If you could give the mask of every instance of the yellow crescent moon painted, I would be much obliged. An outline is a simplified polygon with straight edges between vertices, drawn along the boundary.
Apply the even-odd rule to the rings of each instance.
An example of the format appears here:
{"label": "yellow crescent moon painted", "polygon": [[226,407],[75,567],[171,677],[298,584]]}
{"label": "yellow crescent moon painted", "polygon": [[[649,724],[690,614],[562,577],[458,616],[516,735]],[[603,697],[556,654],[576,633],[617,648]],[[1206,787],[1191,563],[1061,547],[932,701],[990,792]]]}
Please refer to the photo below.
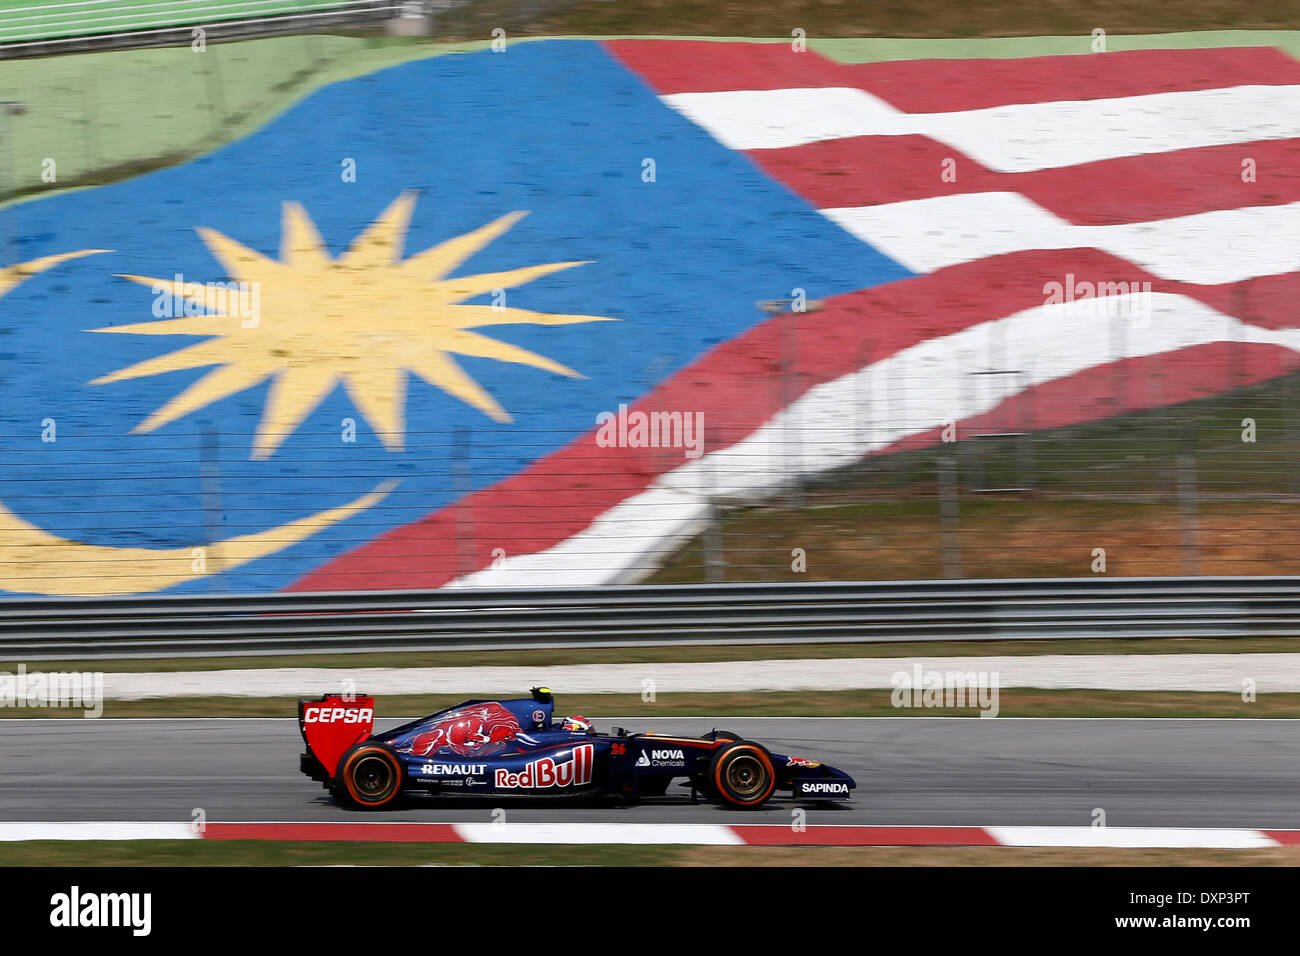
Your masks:
{"label": "yellow crescent moon painted", "polygon": [[62,596],[98,596],[136,594],[156,591],[236,567],[277,552],[380,502],[397,484],[391,480],[346,505],[314,514],[280,526],[204,546],[163,549],[99,546],[80,543],[54,536],[20,518],[0,503],[0,590]]}
{"label": "yellow crescent moon painted", "polygon": [[[0,590],[61,596],[105,596],[153,592],[234,568],[280,551],[381,501],[397,484],[391,480],[347,504],[256,533],[202,546],[167,549],[97,546],[57,537],[22,519],[0,503]],[[0,297],[6,294],[29,277],[68,260],[110,250],[83,250],[43,257],[0,270]]]}

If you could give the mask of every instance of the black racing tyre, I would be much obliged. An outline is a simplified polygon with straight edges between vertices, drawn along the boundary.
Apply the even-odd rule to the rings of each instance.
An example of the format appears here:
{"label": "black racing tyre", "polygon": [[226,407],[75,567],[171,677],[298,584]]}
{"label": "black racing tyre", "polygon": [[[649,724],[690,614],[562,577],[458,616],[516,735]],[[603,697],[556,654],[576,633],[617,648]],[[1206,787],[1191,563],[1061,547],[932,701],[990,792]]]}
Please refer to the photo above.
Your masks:
{"label": "black racing tyre", "polygon": [[394,804],[400,795],[403,779],[403,763],[392,750],[382,745],[363,742],[347,750],[340,759],[336,776],[335,791],[346,802],[359,808],[376,809]]}
{"label": "black racing tyre", "polygon": [[711,759],[706,776],[710,792],[730,806],[739,809],[754,809],[763,805],[772,794],[776,783],[776,774],[770,754],[762,745],[738,739],[721,747]]}

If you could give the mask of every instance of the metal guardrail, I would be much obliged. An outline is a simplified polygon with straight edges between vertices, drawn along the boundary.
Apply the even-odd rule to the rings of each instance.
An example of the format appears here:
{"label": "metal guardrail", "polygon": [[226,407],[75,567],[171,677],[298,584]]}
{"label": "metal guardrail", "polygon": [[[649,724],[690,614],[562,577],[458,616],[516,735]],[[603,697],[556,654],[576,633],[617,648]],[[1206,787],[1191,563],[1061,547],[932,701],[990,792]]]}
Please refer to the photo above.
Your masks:
{"label": "metal guardrail", "polygon": [[11,661],[138,657],[238,656],[407,650],[499,649],[728,644],[930,641],[951,640],[1289,636],[1300,634],[1300,578],[1292,577],[1054,579],[652,586],[529,590],[454,589],[398,592],[286,593],[258,596],[166,596],[81,599],[16,599],[0,602],[0,658]]}
{"label": "metal guardrail", "polygon": [[0,11],[0,59],[6,59],[143,46],[190,45],[196,27],[203,27],[206,41],[216,42],[296,33],[373,27],[402,14],[408,5],[396,0],[143,0],[130,4],[114,0],[82,0],[78,3],[36,4],[16,10]]}

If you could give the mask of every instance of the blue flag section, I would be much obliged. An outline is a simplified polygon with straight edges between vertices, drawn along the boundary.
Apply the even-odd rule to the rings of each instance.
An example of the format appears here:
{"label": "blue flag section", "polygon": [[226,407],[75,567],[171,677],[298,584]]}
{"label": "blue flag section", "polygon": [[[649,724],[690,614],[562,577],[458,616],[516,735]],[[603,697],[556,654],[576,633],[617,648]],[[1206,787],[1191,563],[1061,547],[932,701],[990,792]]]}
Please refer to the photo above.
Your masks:
{"label": "blue flag section", "polygon": [[594,42],[551,41],[419,61],[326,87],[254,134],[195,161],[108,186],[27,202],[3,213],[16,231],[22,274],[10,275],[0,302],[0,587],[11,593],[104,594],[216,588],[231,591],[277,590],[334,556],[518,471],[591,429],[602,411],[617,409],[712,348],[762,321],[757,300],[837,295],[911,274],[819,215],[808,203],[673,111]]}

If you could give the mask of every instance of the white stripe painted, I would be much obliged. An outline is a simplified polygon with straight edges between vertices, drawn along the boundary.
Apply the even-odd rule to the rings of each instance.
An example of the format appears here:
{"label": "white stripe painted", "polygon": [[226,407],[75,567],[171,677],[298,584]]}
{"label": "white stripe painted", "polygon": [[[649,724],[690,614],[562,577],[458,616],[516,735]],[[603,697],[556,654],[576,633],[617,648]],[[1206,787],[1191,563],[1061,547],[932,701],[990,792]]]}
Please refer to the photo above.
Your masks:
{"label": "white stripe painted", "polygon": [[[913,345],[866,368],[814,388],[738,444],[703,456],[659,477],[646,492],[631,496],[598,517],[589,527],[546,551],[504,559],[498,566],[460,578],[448,586],[533,587],[562,582],[571,586],[591,586],[633,579],[654,568],[654,557],[706,516],[710,497],[759,498],[780,490],[795,474],[806,476],[856,462],[866,454],[915,434],[986,412],[1022,390],[1120,359],[1156,354],[1211,342],[1245,342],[1276,345],[1300,352],[1300,329],[1269,330],[1228,317],[1189,297],[1156,292],[1148,297],[1115,296],[1098,316],[1067,304],[1040,306]],[[970,370],[980,368],[1022,368],[1023,375],[971,376]],[[1140,327],[1133,324],[1146,305],[1151,317]]]}
{"label": "white stripe painted", "polygon": [[1068,166],[1108,159],[1184,149],[1300,136],[1300,86],[1240,86],[1223,89],[1171,92],[1119,98],[1025,104],[943,113],[904,113],[872,94],[852,88],[794,89],[671,94],[661,98],[725,145],[738,150],[792,147],[822,140],[868,135],[923,135],[946,144],[995,171],[1020,172]]}
{"label": "white stripe painted", "polygon": [[[562,688],[565,694],[643,693],[647,679],[653,679],[657,693],[850,690],[894,687],[918,665],[928,672],[996,675],[989,681],[972,680],[970,686],[1030,687],[1159,691],[1239,692],[1248,679],[1259,693],[1300,693],[1300,653],[1055,655],[1021,655],[895,658],[881,657],[511,666],[322,668],[275,668],[240,670],[106,675],[105,695],[110,699],[141,699],[184,695],[265,697],[304,695],[340,685],[345,678],[369,694],[427,694],[513,696],[532,683]],[[688,718],[703,725],[703,718]]]}
{"label": "white stripe painted", "polygon": [[729,826],[706,824],[680,824],[567,823],[545,824],[517,823],[471,823],[455,825],[455,830],[464,841],[475,843],[587,844],[649,844],[744,845],[744,841]]}
{"label": "white stripe painted", "polygon": [[786,89],[763,91],[732,91],[670,94],[661,97],[662,101],[704,129],[725,146],[738,150],[791,147],[818,141],[864,135],[900,135],[914,131],[912,125],[918,118],[902,112],[878,97],[857,89],[832,87],[816,89]]}
{"label": "white stripe painted", "polygon": [[171,840],[200,839],[201,835],[193,830],[190,824],[182,822],[60,822],[0,823],[0,842],[47,840]]}
{"label": "white stripe painted", "polygon": [[925,273],[960,263],[1022,250],[1096,248],[1120,257],[1166,279],[1211,285],[1288,272],[1300,268],[1300,203],[1221,210],[1157,221],[1101,226],[1072,224],[1016,192],[985,192],[927,198],[873,206],[823,209],[822,213],[850,233],[913,271]]}
{"label": "white stripe painted", "polygon": [[1281,845],[1260,830],[1246,829],[1126,827],[1086,827],[992,826],[984,829],[1002,845],[1028,847],[1099,847],[1120,848],[1159,847],[1172,848],[1258,848],[1273,847]]}
{"label": "white stripe painted", "polygon": [[511,587],[522,581],[526,587],[585,586],[589,584],[623,583],[637,580],[643,573],[703,530],[711,510],[707,497],[698,492],[669,487],[669,476],[663,476],[643,492],[630,497],[597,517],[593,524],[544,552],[506,557],[491,567],[453,580],[444,587]]}

